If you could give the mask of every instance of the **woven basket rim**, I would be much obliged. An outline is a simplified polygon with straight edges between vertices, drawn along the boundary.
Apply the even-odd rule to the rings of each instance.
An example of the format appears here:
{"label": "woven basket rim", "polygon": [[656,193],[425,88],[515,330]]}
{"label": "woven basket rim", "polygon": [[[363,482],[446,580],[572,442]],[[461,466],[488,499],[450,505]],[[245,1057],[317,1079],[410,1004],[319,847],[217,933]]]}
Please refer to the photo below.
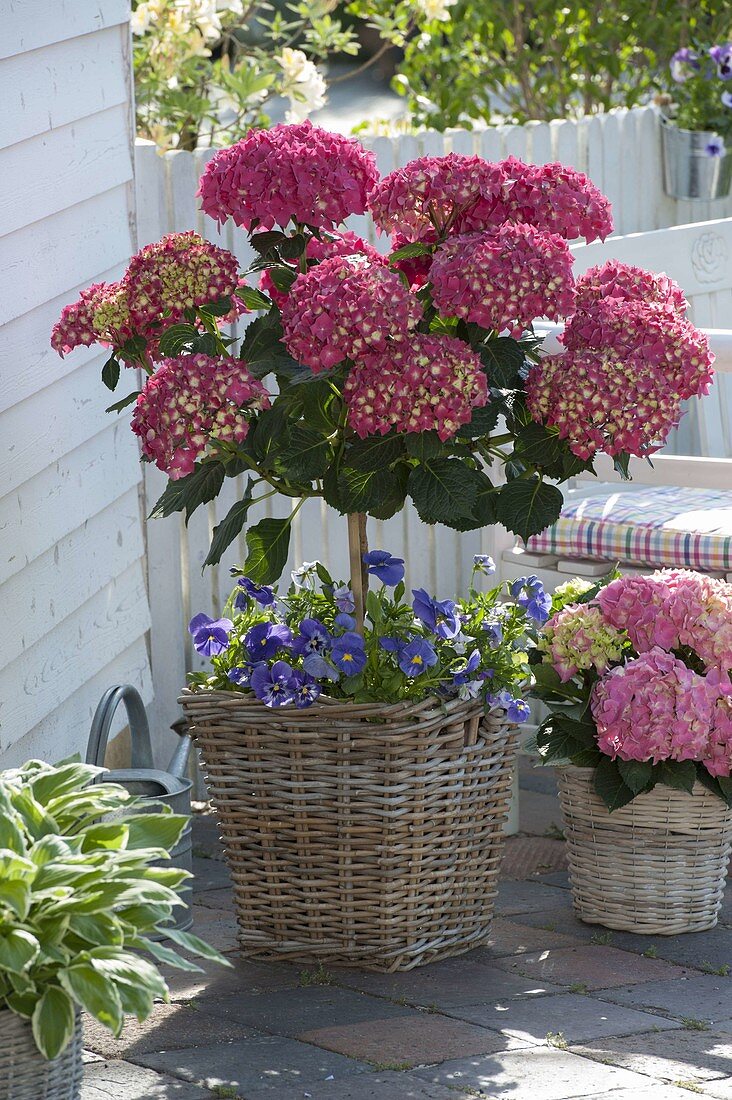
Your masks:
{"label": "woven basket rim", "polygon": [[[385,715],[391,717],[417,715],[430,708],[438,708],[448,715],[472,710],[479,711],[485,716],[496,716],[504,708],[494,707],[486,711],[479,700],[441,699],[433,694],[420,701],[405,700],[395,703],[356,703],[349,700],[337,699],[321,694],[316,702],[306,708],[296,711],[300,717],[326,712],[333,707],[352,709],[355,715],[368,711],[373,712],[374,707],[380,707]],[[268,713],[287,713],[291,708],[269,708],[251,692],[203,688],[194,689],[186,687],[181,692],[177,702],[182,705],[193,699],[205,700],[215,704],[225,700],[233,705],[234,700],[245,704],[258,706]],[[504,725],[512,727],[516,724],[509,722],[506,715]]]}

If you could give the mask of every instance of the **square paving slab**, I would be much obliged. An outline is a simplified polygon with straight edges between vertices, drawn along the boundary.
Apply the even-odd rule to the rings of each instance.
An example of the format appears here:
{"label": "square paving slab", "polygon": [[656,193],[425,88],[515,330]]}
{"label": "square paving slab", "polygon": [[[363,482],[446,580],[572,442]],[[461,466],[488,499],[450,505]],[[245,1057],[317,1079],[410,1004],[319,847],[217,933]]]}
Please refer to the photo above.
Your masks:
{"label": "square paving slab", "polygon": [[511,972],[566,985],[581,984],[586,990],[628,985],[630,975],[633,982],[644,982],[684,977],[687,971],[664,960],[634,956],[615,947],[589,944],[555,949],[547,949],[522,955],[516,958],[501,958],[494,964]]}
{"label": "square paving slab", "polygon": [[604,990],[602,995],[603,999],[643,1009],[659,1011],[680,1020],[689,1019],[709,1023],[730,1017],[732,1007],[732,979],[697,974],[689,970],[690,976],[671,980],[637,984]]}
{"label": "square paving slab", "polygon": [[674,1081],[681,1080],[700,1084],[712,1080],[727,1077],[732,1069],[732,1036],[709,1031],[679,1029],[658,1033],[648,1033],[573,1047],[574,1052],[644,1074],[652,1078]]}

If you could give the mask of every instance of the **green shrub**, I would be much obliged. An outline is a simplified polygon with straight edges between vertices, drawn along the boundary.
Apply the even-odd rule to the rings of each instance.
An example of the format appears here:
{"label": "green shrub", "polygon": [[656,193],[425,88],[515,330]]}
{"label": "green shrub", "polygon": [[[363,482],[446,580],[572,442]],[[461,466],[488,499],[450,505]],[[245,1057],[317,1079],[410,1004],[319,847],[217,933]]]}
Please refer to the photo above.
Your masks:
{"label": "green shrub", "polygon": [[[81,1007],[119,1036],[127,1012],[143,1021],[151,1014],[154,998],[169,1000],[167,987],[156,966],[145,955],[185,970],[201,970],[171,949],[149,938],[170,920],[174,906],[183,904],[176,892],[189,873],[175,868],[152,866],[153,861],[168,857],[187,820],[168,812],[136,814],[134,801],[122,786],[93,782],[104,769],[70,761],[54,767],[33,759],[21,768],[0,773],[0,1004],[31,1022],[35,1042],[46,1059],[57,1057],[72,1037],[76,1008]],[[166,927],[165,936],[184,949],[208,959],[225,962],[219,954],[195,936]]]}

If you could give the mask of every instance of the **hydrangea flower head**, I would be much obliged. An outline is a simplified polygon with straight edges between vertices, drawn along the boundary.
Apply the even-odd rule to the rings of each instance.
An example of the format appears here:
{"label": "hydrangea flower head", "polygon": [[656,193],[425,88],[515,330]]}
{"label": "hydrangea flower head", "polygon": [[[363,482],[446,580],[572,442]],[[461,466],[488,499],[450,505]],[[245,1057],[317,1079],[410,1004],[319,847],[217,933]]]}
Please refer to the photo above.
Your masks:
{"label": "hydrangea flower head", "polygon": [[305,121],[297,124],[276,126],[270,129],[253,129],[239,142],[218,152],[207,165],[199,186],[203,212],[221,224],[231,217],[235,224],[250,229],[255,221],[265,227],[287,226],[290,221],[329,230],[353,214],[363,214],[366,208],[366,196],[378,179],[374,155],[354,140],[323,130]]}
{"label": "hydrangea flower head", "polygon": [[528,224],[545,233],[559,235],[568,241],[583,237],[588,243],[599,238],[603,240],[612,232],[613,226],[610,203],[598,188],[582,173],[568,166],[557,163],[530,165],[515,157],[510,157],[498,163],[505,179],[502,200],[496,204],[480,201],[458,221],[458,231],[483,229],[505,222]]}
{"label": "hydrangea flower head", "polygon": [[134,334],[130,322],[130,312],[121,283],[100,283],[92,285],[81,292],[77,301],[64,307],[61,316],[52,329],[51,346],[62,357],[78,346],[90,346],[98,342],[120,347]]}
{"label": "hydrangea flower head", "polygon": [[610,348],[601,350],[582,348],[544,357],[531,367],[526,382],[527,407],[533,419],[558,429],[560,437],[567,439],[571,452],[583,459],[591,459],[599,450],[614,456],[624,452],[638,456],[646,456],[659,449],[681,418],[681,396],[660,367],[654,367],[637,350],[625,355]]}
{"label": "hydrangea flower head", "polygon": [[603,673],[614,663],[620,660],[626,640],[624,634],[607,624],[599,607],[589,603],[566,606],[546,623],[538,648],[547,654],[550,662],[563,682],[570,680],[579,671],[593,668],[599,673]]}
{"label": "hydrangea flower head", "polygon": [[500,331],[508,327],[524,329],[540,316],[555,320],[572,313],[574,306],[574,283],[572,273],[572,256],[565,241],[559,236],[540,231],[528,224],[506,224],[494,229],[452,237],[439,247],[432,262],[430,277],[435,305],[443,314],[474,322],[485,328]]}
{"label": "hydrangea flower head", "polygon": [[655,647],[637,658],[610,670],[592,687],[591,708],[598,734],[598,746],[602,752],[614,758],[658,763],[663,760],[700,760],[703,756],[708,740],[712,717],[712,700],[706,681],[673,655]]}
{"label": "hydrangea flower head", "polygon": [[226,357],[212,358],[202,354],[188,354],[163,360],[158,370],[148,378],[135,406],[132,418],[132,430],[140,437],[143,454],[174,479],[191,473],[197,459],[206,455],[213,441],[241,443],[249,432],[249,413],[269,407],[269,395],[260,382],[251,376],[243,360]]}
{"label": "hydrangea flower head", "polygon": [[457,216],[481,200],[488,203],[495,202],[502,194],[507,180],[501,166],[478,157],[452,153],[442,157],[419,157],[384,177],[374,186],[369,195],[369,207],[376,225],[382,230],[401,233],[404,241],[428,239],[434,230],[441,231],[453,223]]}
{"label": "hydrangea flower head", "polygon": [[159,241],[143,247],[131,260],[123,281],[128,296],[133,323],[136,331],[165,315],[167,323],[182,321],[185,310],[213,303],[234,293],[239,283],[239,268],[237,259],[233,254],[207,241],[195,232],[168,234]]}
{"label": "hydrangea flower head", "polygon": [[710,673],[707,677],[707,683],[712,699],[712,715],[708,742],[702,762],[711,776],[728,778],[732,770],[732,686],[729,675]]}
{"label": "hydrangea flower head", "polygon": [[296,277],[282,311],[283,341],[293,357],[316,372],[332,368],[347,358],[358,359],[369,353],[386,353],[396,342],[404,341],[421,317],[421,307],[396,273],[383,266],[371,264],[362,256],[333,256]]}
{"label": "hydrangea flower head", "polygon": [[576,311],[589,313],[599,301],[608,298],[623,301],[641,301],[647,304],[665,307],[685,317],[688,304],[681,287],[664,273],[653,273],[639,267],[626,264],[616,260],[608,260],[602,264],[590,268],[576,279]]}
{"label": "hydrangea flower head", "polygon": [[348,410],[348,423],[361,439],[374,434],[385,434],[393,428],[403,432],[436,431],[441,440],[451,439],[462,425],[470,422],[474,408],[485,406],[488,400],[488,381],[478,356],[461,341],[449,336],[414,333],[409,340],[394,345],[383,355],[366,357],[353,367],[346,380],[343,391]]}

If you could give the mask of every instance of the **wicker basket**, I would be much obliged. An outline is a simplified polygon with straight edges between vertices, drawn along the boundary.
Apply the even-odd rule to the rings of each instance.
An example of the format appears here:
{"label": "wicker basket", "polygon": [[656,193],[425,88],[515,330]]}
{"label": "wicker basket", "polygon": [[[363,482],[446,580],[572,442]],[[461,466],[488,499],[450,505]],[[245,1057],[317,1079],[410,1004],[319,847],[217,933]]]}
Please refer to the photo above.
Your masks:
{"label": "wicker basket", "polygon": [[30,1024],[6,1008],[0,1010],[0,1100],[78,1100],[82,1081],[82,1040],[81,1017],[77,1011],[73,1037],[61,1055],[52,1061],[45,1060],[36,1047]]}
{"label": "wicker basket", "polygon": [[716,923],[722,900],[732,839],[732,812],[713,794],[697,783],[692,794],[659,785],[611,814],[593,789],[593,769],[557,768],[560,801],[566,828],[569,868],[576,913],[583,921],[616,929],[656,935],[669,935],[712,928]]}
{"label": "wicker basket", "polygon": [[488,939],[502,850],[516,740],[515,728],[496,716],[483,717],[481,703],[427,700],[418,704],[350,704],[325,699],[306,709],[268,709],[248,694],[186,691],[180,700],[202,752],[210,793],[218,814],[233,880],[242,954],[347,965],[385,971],[404,970],[470,949]]}

